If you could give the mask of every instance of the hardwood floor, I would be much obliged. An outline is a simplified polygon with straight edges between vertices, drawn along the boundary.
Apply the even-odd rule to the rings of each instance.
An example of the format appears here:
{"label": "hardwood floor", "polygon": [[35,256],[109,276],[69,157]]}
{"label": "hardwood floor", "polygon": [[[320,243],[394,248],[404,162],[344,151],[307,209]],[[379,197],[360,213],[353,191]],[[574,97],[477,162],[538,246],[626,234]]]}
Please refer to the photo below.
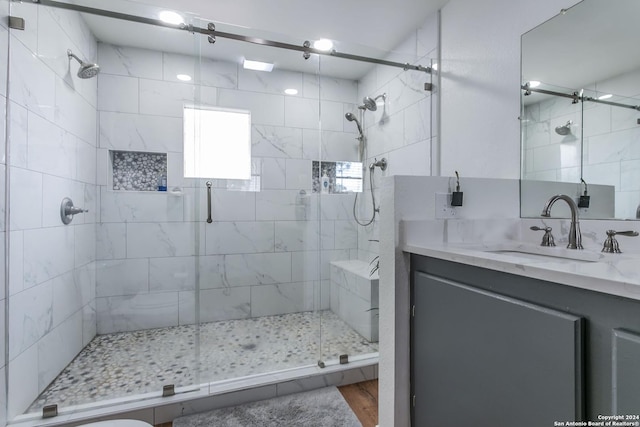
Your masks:
{"label": "hardwood floor", "polygon": [[[375,427],[378,422],[378,379],[337,387],[361,423],[363,427]],[[172,422],[157,425],[154,427],[172,427]]]}
{"label": "hardwood floor", "polygon": [[339,387],[338,388],[349,405],[360,421],[363,427],[375,427],[378,423],[378,379],[372,380]]}

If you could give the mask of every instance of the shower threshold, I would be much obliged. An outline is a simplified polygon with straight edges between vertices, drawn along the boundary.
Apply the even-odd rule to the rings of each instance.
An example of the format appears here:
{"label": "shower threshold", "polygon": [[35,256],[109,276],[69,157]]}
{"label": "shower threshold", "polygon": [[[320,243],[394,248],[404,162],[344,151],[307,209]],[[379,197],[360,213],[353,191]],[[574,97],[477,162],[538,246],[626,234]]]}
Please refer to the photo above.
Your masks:
{"label": "shower threshold", "polygon": [[249,319],[219,321],[197,325],[189,325],[101,335],[94,338],[41,394],[25,413],[30,416],[39,414],[43,406],[57,404],[60,410],[102,407],[160,396],[163,385],[174,384],[178,393],[196,390],[209,392],[218,386],[235,388],[244,381],[247,387],[258,378],[278,373],[293,371],[301,367],[308,369],[318,360],[337,360],[341,354],[358,355],[370,355],[378,351],[378,345],[366,340],[330,311],[286,314]]}

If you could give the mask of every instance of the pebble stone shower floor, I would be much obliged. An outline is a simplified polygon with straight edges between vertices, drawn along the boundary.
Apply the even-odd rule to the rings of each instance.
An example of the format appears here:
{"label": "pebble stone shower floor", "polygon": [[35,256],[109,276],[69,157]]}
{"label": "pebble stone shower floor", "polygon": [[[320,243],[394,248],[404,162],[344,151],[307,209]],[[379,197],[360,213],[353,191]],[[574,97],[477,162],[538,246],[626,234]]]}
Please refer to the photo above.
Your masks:
{"label": "pebble stone shower floor", "polygon": [[164,385],[173,384],[177,387],[216,381],[314,364],[319,359],[318,344],[322,340],[322,360],[336,360],[340,354],[356,355],[378,352],[378,344],[366,340],[330,311],[289,314],[248,319],[221,321],[202,324],[199,328],[200,340],[199,357],[202,368],[198,379],[196,351],[197,326],[189,325],[101,335],[94,338],[40,395],[28,409],[26,413],[39,412],[46,405],[57,404],[59,408],[160,391]]}

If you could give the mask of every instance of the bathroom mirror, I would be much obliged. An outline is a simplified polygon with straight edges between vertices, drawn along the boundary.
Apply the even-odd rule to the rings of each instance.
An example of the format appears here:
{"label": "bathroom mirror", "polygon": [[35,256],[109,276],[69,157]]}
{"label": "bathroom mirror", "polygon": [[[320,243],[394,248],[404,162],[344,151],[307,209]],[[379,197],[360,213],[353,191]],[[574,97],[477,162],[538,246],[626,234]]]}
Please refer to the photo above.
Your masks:
{"label": "bathroom mirror", "polygon": [[[583,208],[583,217],[600,218],[635,219],[640,197],[640,111],[636,106],[640,105],[640,56],[633,54],[637,49],[636,19],[640,14],[640,3],[636,0],[617,0],[613,3],[600,0],[583,0],[523,35],[522,40],[522,82],[525,86],[522,91],[521,133],[522,137],[522,201],[530,200],[529,187],[544,188],[549,196],[570,183],[571,195],[577,202],[585,187],[582,180],[591,188],[614,193],[605,195],[609,203],[615,198],[613,209],[593,212]],[[524,208],[521,216],[537,216],[527,212]],[[538,185],[531,186],[527,181],[537,181]],[[591,194],[593,203],[599,194]]]}

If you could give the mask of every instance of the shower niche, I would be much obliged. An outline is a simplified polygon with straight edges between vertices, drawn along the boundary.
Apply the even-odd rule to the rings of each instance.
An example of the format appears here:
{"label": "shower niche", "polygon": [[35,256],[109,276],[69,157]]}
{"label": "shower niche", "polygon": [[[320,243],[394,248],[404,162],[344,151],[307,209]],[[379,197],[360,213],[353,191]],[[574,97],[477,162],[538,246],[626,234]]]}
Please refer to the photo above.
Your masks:
{"label": "shower niche", "polygon": [[166,191],[167,187],[167,154],[163,153],[111,150],[109,154],[111,188],[115,191]]}

